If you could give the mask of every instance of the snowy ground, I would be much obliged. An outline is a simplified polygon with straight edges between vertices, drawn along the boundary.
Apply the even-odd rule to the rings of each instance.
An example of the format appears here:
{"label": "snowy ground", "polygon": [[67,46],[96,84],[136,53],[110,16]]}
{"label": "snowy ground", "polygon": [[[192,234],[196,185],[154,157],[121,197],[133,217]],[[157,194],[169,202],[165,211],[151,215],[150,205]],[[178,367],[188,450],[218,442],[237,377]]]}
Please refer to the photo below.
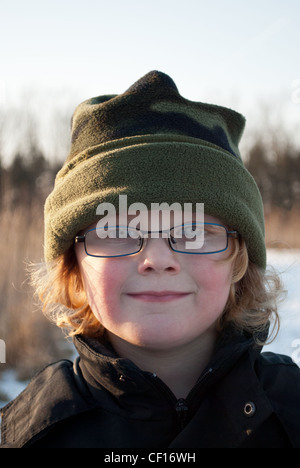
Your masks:
{"label": "snowy ground", "polygon": [[[282,354],[290,355],[300,367],[300,251],[268,251],[268,264],[276,268],[280,272],[285,287],[287,291],[287,295],[285,301],[280,305],[281,327],[280,331],[274,342],[264,347],[264,351],[273,351]],[[3,373],[0,382],[0,394],[7,395],[8,399],[12,399],[21,392],[25,385],[15,380],[13,371],[8,371]],[[0,409],[6,402],[0,400]]]}
{"label": "snowy ground", "polygon": [[284,302],[280,305],[279,309],[281,321],[281,327],[279,333],[274,342],[264,348],[265,351],[272,351],[291,356],[296,363],[300,366],[300,251],[275,251],[268,251],[268,264],[272,265],[281,275],[287,294]]}

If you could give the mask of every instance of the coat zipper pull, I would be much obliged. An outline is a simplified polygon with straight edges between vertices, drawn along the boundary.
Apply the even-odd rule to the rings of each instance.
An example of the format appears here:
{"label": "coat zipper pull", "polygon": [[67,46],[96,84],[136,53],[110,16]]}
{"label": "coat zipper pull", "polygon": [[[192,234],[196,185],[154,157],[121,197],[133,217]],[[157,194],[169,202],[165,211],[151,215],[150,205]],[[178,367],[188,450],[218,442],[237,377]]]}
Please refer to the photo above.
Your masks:
{"label": "coat zipper pull", "polygon": [[182,398],[180,398],[176,403],[175,407],[177,414],[180,427],[182,430],[184,428],[187,422],[188,418],[188,413],[189,409],[186,403],[186,400]]}

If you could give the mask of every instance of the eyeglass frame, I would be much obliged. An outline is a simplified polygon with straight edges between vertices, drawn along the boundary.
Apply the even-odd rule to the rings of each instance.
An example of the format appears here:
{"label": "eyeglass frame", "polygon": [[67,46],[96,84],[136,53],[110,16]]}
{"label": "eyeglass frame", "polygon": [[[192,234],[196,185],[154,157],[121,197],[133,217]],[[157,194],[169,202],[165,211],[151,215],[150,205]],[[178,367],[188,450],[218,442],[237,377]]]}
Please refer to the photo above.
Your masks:
{"label": "eyeglass frame", "polygon": [[[156,231],[146,231],[136,228],[131,228],[143,234],[148,234],[155,233],[160,234],[168,232],[177,227],[200,224],[207,225],[213,225],[222,227],[226,232],[226,236],[227,242],[225,248],[221,250],[210,252],[204,252],[180,251],[176,250],[172,247],[171,240],[171,236],[168,236],[167,238],[170,249],[174,252],[185,254],[198,255],[209,255],[223,252],[228,249],[228,239],[231,238],[240,239],[240,234],[235,230],[228,230],[226,226],[218,223],[209,223],[206,222],[202,223],[192,223],[173,226],[169,229],[162,230]],[[86,236],[90,231],[95,231],[100,228],[96,227],[88,230],[84,234],[75,236],[74,240],[74,244],[84,243],[85,251],[87,255],[96,258],[114,258],[135,255],[141,252],[144,247],[147,243],[148,237],[139,236],[141,243],[139,250],[128,254],[110,255],[94,255],[87,252],[86,243]],[[128,229],[128,226],[118,226],[112,226],[112,228],[123,227]]]}

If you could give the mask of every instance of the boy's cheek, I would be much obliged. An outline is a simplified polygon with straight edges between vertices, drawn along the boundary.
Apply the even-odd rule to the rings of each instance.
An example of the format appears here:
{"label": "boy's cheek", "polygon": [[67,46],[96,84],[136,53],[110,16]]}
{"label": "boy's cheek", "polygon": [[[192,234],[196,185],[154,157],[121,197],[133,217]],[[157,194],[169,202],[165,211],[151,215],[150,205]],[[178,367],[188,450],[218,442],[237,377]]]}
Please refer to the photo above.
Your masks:
{"label": "boy's cheek", "polygon": [[95,262],[91,263],[87,262],[82,263],[81,268],[85,287],[90,305],[94,304],[95,305],[101,304],[103,308],[104,303],[108,306],[114,303],[119,296],[122,285],[126,278],[126,273],[123,268],[111,259],[100,259],[95,266]]}

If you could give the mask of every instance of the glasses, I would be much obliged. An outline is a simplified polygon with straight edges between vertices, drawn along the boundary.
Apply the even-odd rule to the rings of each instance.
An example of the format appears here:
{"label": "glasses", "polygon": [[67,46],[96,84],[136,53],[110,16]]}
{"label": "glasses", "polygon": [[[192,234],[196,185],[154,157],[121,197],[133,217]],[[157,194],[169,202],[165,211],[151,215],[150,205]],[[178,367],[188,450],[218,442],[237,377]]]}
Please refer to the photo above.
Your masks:
{"label": "glasses", "polygon": [[179,253],[199,255],[204,254],[212,254],[225,251],[228,247],[229,238],[239,238],[238,231],[229,231],[225,226],[214,223],[191,223],[173,227],[167,230],[153,231],[145,231],[127,226],[118,226],[94,228],[81,235],[75,236],[74,243],[84,243],[86,255],[106,258],[127,256],[136,254],[142,250],[147,241],[148,237],[157,238],[160,234],[167,240],[169,245],[172,250]]}

